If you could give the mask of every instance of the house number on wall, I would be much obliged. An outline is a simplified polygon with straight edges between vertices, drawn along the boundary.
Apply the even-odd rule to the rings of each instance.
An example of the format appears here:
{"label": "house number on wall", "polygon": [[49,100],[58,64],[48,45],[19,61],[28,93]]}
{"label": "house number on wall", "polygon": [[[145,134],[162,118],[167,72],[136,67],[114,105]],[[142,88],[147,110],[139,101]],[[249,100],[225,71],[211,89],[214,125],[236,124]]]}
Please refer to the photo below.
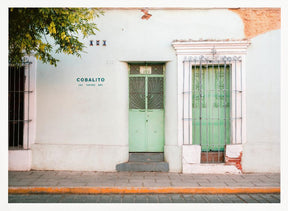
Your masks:
{"label": "house number on wall", "polygon": [[151,74],[152,70],[152,67],[150,66],[140,66],[140,74]]}
{"label": "house number on wall", "polygon": [[94,40],[90,40],[89,43],[90,46],[94,46],[94,45],[96,46],[100,46],[101,45],[100,42],[101,44],[102,42],[102,46],[106,46],[107,45],[107,41],[106,40],[102,40],[102,41],[101,43],[101,40],[95,40],[95,43]]}

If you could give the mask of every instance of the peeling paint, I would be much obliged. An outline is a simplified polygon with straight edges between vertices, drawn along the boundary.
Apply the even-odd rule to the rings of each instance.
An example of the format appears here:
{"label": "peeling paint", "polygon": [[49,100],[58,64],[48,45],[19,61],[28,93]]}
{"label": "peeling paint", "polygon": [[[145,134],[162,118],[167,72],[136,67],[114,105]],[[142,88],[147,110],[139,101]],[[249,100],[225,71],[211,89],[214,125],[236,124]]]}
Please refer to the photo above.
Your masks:
{"label": "peeling paint", "polygon": [[148,9],[141,9],[141,13],[142,12],[145,14],[140,18],[143,19],[148,20],[152,15],[148,13]]}
{"label": "peeling paint", "polygon": [[228,9],[238,14],[241,18],[243,22],[244,26],[244,30],[246,38],[252,38],[257,36],[257,35],[265,33],[269,31],[276,30],[281,28],[281,9],[279,8],[242,8],[238,9]]}
{"label": "peeling paint", "polygon": [[242,167],[241,163],[242,157],[242,153],[241,151],[239,156],[235,158],[230,158],[232,157],[225,156],[225,165],[233,165],[242,172]]}

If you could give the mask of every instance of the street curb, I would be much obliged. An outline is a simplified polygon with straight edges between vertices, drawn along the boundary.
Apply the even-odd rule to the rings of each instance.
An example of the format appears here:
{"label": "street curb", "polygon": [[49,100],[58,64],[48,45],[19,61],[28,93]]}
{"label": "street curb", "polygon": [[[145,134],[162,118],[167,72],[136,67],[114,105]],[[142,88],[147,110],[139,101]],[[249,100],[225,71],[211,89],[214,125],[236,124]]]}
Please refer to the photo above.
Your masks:
{"label": "street curb", "polygon": [[280,187],[193,187],[189,188],[185,187],[9,187],[8,192],[10,194],[173,194],[233,194],[239,194],[243,193],[247,194],[252,193],[256,194],[257,193],[280,193]]}

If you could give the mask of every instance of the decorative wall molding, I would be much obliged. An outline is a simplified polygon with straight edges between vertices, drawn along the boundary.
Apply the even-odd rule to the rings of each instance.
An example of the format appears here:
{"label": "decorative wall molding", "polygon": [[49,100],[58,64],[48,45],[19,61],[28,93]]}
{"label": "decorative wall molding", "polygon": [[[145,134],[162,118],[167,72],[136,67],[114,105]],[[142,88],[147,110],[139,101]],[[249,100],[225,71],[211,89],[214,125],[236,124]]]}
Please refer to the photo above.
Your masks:
{"label": "decorative wall molding", "polygon": [[173,41],[172,44],[175,50],[177,55],[188,55],[192,56],[197,55],[205,55],[209,56],[218,55],[244,55],[247,53],[247,49],[250,44],[250,41],[246,39],[242,40],[226,40],[208,41],[210,40],[204,41]]}
{"label": "decorative wall molding", "polygon": [[[176,40],[171,43],[176,52],[178,64],[178,138],[178,145],[182,147],[182,167],[183,173],[241,173],[242,144],[246,143],[246,87],[245,80],[246,76],[245,58],[247,53],[247,49],[250,44],[250,40],[245,39],[241,40],[201,40],[197,41],[191,40]],[[225,158],[226,163],[200,163],[201,151],[201,146],[194,146],[189,134],[193,134],[192,125],[187,120],[183,122],[184,116],[187,119],[193,119],[192,112],[188,112],[190,95],[188,94],[191,89],[191,77],[188,76],[192,65],[213,64],[229,64],[231,69],[231,120],[230,124],[231,136],[230,145],[236,145],[231,147],[226,145],[227,148]],[[236,157],[230,156],[230,151],[236,150],[240,155]]]}

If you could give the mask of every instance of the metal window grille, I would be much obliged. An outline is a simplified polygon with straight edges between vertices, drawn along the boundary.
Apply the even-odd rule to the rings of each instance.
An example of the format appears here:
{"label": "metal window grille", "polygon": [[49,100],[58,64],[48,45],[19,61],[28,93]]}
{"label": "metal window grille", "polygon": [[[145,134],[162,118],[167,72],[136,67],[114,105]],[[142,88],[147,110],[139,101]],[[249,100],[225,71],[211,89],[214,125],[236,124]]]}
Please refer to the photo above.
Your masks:
{"label": "metal window grille", "polygon": [[31,120],[29,117],[29,107],[30,95],[32,92],[30,89],[30,68],[31,62],[26,62],[19,66],[9,65],[8,69],[9,73],[8,78],[9,82],[8,83],[9,88],[8,89],[8,102],[9,106],[8,119],[8,146],[10,150],[17,149],[29,149],[29,123]]}
{"label": "metal window grille", "polygon": [[225,146],[228,144],[242,144],[242,118],[243,114],[242,109],[242,61],[241,57],[225,57],[213,58],[201,56],[199,57],[186,57],[183,61],[183,101],[182,107],[183,145],[193,145],[191,144],[201,145],[201,163],[219,163],[224,162],[225,154]]}

